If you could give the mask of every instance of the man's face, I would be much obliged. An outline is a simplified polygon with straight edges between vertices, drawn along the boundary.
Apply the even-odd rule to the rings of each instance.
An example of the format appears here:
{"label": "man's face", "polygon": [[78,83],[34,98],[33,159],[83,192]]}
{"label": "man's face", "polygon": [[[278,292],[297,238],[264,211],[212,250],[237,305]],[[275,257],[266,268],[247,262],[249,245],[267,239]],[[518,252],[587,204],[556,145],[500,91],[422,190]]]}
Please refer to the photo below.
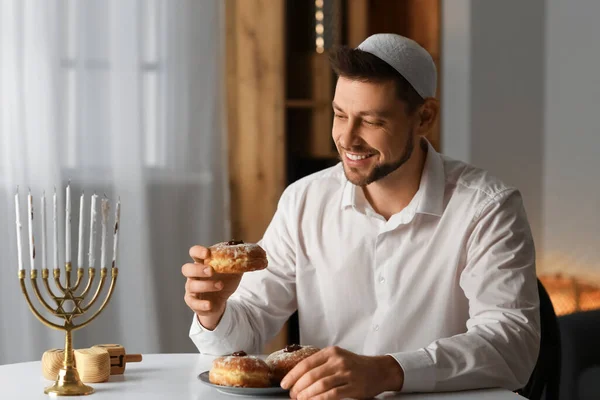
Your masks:
{"label": "man's face", "polygon": [[333,104],[334,118],[332,136],[342,161],[347,179],[355,185],[364,186],[384,178],[399,168],[410,158],[414,145],[414,117],[407,114],[404,103],[397,97],[394,81],[382,82],[362,82],[340,77],[337,83]]}

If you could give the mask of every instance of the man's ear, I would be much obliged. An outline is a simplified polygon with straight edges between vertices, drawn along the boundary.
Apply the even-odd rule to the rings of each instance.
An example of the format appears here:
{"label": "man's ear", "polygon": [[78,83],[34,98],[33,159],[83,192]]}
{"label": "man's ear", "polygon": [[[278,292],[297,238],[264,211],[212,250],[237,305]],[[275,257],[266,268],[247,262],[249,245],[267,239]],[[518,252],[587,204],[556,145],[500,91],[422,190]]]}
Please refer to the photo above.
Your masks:
{"label": "man's ear", "polygon": [[426,135],[431,130],[437,119],[439,114],[439,101],[434,98],[426,98],[423,104],[419,107],[418,111],[419,121],[418,129],[420,135]]}

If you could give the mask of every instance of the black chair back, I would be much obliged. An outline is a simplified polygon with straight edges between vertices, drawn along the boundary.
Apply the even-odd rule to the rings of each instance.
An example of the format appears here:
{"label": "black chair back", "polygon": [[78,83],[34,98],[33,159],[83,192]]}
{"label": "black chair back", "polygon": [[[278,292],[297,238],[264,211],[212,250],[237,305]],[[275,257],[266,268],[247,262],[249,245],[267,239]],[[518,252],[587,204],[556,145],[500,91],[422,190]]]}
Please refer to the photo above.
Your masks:
{"label": "black chair back", "polygon": [[533,372],[526,386],[517,392],[529,400],[541,400],[545,392],[545,400],[558,400],[559,393],[561,354],[561,344],[558,320],[548,294],[538,278],[538,288],[540,303],[541,343],[537,362]]}
{"label": "black chair back", "polygon": [[561,346],[562,350],[560,400],[573,400],[600,399],[600,310],[592,310],[590,311],[582,311],[560,317],[559,321],[561,337]]}

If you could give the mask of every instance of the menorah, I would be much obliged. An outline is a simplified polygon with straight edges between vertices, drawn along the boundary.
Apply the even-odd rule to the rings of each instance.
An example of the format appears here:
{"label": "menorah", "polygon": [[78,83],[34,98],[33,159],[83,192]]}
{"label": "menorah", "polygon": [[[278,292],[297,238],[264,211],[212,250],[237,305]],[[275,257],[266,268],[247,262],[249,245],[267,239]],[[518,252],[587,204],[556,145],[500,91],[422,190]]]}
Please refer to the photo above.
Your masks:
{"label": "menorah", "polygon": [[[53,272],[54,288],[49,283],[50,274],[46,264],[46,238],[45,193],[41,199],[42,265],[41,272],[43,287],[55,306],[48,303],[38,285],[38,271],[35,266],[36,254],[33,230],[34,213],[32,195],[29,191],[28,202],[29,251],[31,268],[30,275],[31,286],[41,306],[53,316],[64,321],[62,325],[51,321],[42,314],[33,303],[27,289],[26,280],[26,272],[23,267],[21,236],[20,209],[18,187],[15,197],[18,259],[19,269],[18,274],[22,292],[31,311],[43,324],[51,328],[65,331],[64,361],[54,384],[44,389],[45,394],[64,396],[86,395],[94,392],[93,388],[84,384],[80,378],[74,362],[72,337],[73,331],[85,327],[98,317],[105,308],[113,294],[118,274],[116,265],[120,211],[120,201],[117,202],[113,238],[113,254],[109,289],[100,306],[95,312],[89,312],[99,299],[108,275],[106,264],[106,243],[109,203],[105,195],[101,201],[102,225],[100,280],[91,298],[86,301],[92,291],[96,274],[95,263],[96,233],[96,194],[91,196],[89,253],[88,254],[88,278],[85,287],[80,289],[84,280],[83,253],[83,228],[85,196],[82,192],[80,203],[78,265],[76,278],[73,284],[71,277],[72,269],[71,256],[71,200],[69,183],[66,190],[65,225],[65,266],[64,284],[61,280],[61,271],[59,267],[58,252],[57,201],[55,190],[54,195],[54,268]],[[86,321],[77,322],[87,314],[92,314]]]}

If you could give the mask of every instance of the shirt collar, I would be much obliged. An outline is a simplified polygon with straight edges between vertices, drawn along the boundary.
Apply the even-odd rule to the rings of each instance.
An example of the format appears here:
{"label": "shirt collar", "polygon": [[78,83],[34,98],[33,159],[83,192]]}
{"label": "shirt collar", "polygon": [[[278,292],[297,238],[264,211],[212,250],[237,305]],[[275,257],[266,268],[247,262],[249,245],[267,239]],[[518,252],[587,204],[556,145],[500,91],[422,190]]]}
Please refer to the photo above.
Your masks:
{"label": "shirt collar", "polygon": [[423,137],[422,143],[427,146],[428,151],[420,183],[419,191],[423,191],[419,204],[416,210],[416,213],[429,214],[437,216],[441,216],[443,212],[443,207],[445,187],[445,174],[443,162],[441,155],[436,151],[428,140]]}
{"label": "shirt collar", "polygon": [[[443,207],[445,184],[445,175],[443,161],[440,154],[436,151],[427,139],[422,138],[422,145],[427,146],[427,155],[420,182],[419,189],[415,195],[420,197],[415,210],[416,213],[429,214],[437,216],[441,216],[443,212]],[[341,205],[342,210],[349,207],[357,208],[363,206],[361,199],[365,195],[358,197],[356,191],[357,187],[346,179],[342,170],[344,182]]]}
{"label": "shirt collar", "polygon": [[[355,204],[355,198],[356,194],[355,192],[356,186],[346,179],[344,172],[342,170],[343,180],[344,180],[342,197],[341,208],[344,209],[349,207],[353,207]],[[343,170],[343,164],[342,167]]]}

